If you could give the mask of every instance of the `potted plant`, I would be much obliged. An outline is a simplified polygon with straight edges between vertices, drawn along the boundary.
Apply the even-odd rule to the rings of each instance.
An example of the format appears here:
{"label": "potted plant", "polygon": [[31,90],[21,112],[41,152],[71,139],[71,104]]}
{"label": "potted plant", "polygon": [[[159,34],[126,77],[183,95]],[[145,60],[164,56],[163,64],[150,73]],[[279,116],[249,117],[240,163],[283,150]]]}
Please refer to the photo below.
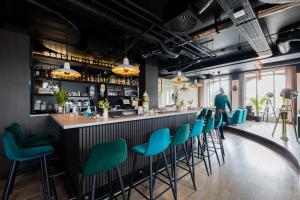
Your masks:
{"label": "potted plant", "polygon": [[188,101],[189,107],[188,109],[191,109],[192,111],[193,107],[192,109],[193,99],[192,99]]}
{"label": "potted plant", "polygon": [[107,99],[103,100],[100,100],[98,104],[100,109],[104,110],[103,111],[103,116],[104,118],[108,118],[109,103]]}
{"label": "potted plant", "polygon": [[184,111],[184,108],[185,104],[183,98],[179,103],[179,107],[180,111]]}
{"label": "potted plant", "polygon": [[58,109],[58,113],[65,113],[65,105],[68,100],[68,92],[62,88],[62,89],[57,92],[54,92],[54,95],[56,99],[57,104],[59,105]]}
{"label": "potted plant", "polygon": [[261,120],[260,112],[262,105],[263,104],[264,104],[267,99],[266,97],[261,97],[263,98],[251,98],[250,101],[254,107],[255,109],[255,114],[254,119],[256,122],[260,122]]}

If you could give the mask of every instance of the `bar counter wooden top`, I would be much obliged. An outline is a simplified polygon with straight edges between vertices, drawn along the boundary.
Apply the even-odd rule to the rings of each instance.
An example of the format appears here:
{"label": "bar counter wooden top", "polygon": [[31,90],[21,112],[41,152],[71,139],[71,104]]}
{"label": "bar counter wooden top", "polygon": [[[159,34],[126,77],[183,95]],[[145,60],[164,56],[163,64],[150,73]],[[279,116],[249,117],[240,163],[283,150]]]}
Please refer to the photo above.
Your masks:
{"label": "bar counter wooden top", "polygon": [[91,126],[106,124],[116,123],[121,122],[131,121],[148,119],[155,118],[172,116],[184,114],[195,113],[198,111],[196,110],[189,110],[187,111],[173,112],[163,113],[147,114],[141,115],[131,116],[112,118],[111,117],[107,118],[102,118],[104,117],[98,118],[91,117],[89,118],[87,117],[82,115],[68,114],[52,114],[50,115],[53,120],[63,129],[68,129],[84,127]]}

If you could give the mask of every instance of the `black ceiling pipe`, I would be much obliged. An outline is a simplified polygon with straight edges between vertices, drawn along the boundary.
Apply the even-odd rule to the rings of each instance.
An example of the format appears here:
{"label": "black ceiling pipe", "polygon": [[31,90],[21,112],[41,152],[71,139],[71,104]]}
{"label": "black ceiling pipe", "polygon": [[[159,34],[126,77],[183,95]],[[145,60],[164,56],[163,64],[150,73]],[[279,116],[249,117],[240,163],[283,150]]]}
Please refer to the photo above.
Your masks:
{"label": "black ceiling pipe", "polygon": [[[114,0],[112,0],[114,3],[129,11],[134,14],[140,17],[144,20],[149,21],[147,22],[151,23],[162,30],[171,35],[177,39],[178,39],[182,42],[185,42],[185,44],[206,55],[210,57],[211,55],[203,49],[202,49],[196,45],[193,44],[169,30],[165,27],[143,16],[134,11],[133,9],[129,8],[118,1]],[[136,9],[144,10],[146,10],[142,8],[137,6],[136,5],[135,3],[131,2],[131,5],[135,6]],[[129,0],[125,0],[126,2],[130,2]]]}
{"label": "black ceiling pipe", "polygon": [[[136,35],[138,35],[144,32],[144,31],[141,30],[124,22],[117,18],[111,15],[109,15],[103,12],[100,12],[99,10],[92,6],[77,0],[62,0],[75,6],[80,9],[82,9],[89,12],[90,14],[94,14],[93,15],[106,20],[115,25],[131,32]],[[146,33],[142,36],[145,40],[146,41],[150,41],[155,42],[155,43],[160,41],[159,39],[147,33]]]}
{"label": "black ceiling pipe", "polygon": [[56,11],[55,11],[47,6],[44,5],[34,0],[25,0],[29,3],[45,10],[59,17],[70,25],[76,32],[80,34],[80,32],[76,25],[63,15],[60,13]]}

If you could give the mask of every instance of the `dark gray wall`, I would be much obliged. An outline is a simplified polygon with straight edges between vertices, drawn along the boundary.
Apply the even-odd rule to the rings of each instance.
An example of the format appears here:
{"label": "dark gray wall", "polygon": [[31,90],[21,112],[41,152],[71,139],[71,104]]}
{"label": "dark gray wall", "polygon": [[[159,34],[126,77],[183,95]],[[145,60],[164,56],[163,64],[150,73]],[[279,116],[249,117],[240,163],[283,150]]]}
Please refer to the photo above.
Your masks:
{"label": "dark gray wall", "polygon": [[145,91],[146,90],[149,96],[149,101],[150,99],[149,105],[150,109],[154,108],[158,108],[158,68],[157,61],[154,57],[150,57],[150,58],[145,59],[145,61],[140,67],[141,72],[140,75],[140,98],[142,99],[143,94]]}
{"label": "dark gray wall", "polygon": [[[49,116],[38,116],[30,117],[30,55],[31,57],[30,48],[30,37],[26,35],[11,32],[4,30],[0,30],[0,111],[0,133],[3,133],[5,127],[9,126],[12,122],[16,122],[20,124],[26,133],[46,133],[57,134],[59,131],[59,127],[51,120]],[[1,177],[5,176],[8,169],[9,163],[3,152],[2,143],[2,139],[0,142],[0,175]]]}
{"label": "dark gray wall", "polygon": [[[0,29],[0,111],[0,130],[2,134],[4,128],[13,122],[17,122],[21,124],[27,132],[29,130],[30,94],[29,82],[30,78],[30,39],[28,36],[6,31]],[[8,167],[8,162],[3,154],[2,143],[2,139],[1,142],[0,158],[1,160],[0,175],[3,175],[6,171]]]}

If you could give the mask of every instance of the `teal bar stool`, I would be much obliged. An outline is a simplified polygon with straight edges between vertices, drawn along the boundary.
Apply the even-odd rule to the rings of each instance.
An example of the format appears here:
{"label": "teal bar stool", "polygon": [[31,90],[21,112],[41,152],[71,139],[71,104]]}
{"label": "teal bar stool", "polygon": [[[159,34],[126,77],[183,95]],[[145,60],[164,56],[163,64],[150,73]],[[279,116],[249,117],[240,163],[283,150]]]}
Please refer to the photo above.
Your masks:
{"label": "teal bar stool", "polygon": [[48,174],[47,163],[46,157],[52,154],[54,150],[51,146],[43,146],[27,148],[19,147],[16,142],[12,134],[8,132],[6,132],[2,135],[4,151],[7,157],[11,161],[10,170],[9,168],[8,178],[6,182],[4,192],[1,200],[8,200],[11,192],[14,185],[14,181],[16,176],[17,165],[19,162],[23,162],[31,160],[40,159],[41,167],[41,171],[43,187],[44,197],[47,200],[51,200],[51,194]]}
{"label": "teal bar stool", "polygon": [[[243,110],[242,108],[243,112],[242,123],[246,122],[247,118],[248,111],[245,107]],[[263,115],[263,117],[264,117],[264,116]],[[264,119],[263,118],[263,120],[264,120]]]}
{"label": "teal bar stool", "polygon": [[202,109],[202,111],[200,113],[197,117],[199,119],[204,119],[206,115],[207,111],[207,109]]}
{"label": "teal bar stool", "polygon": [[[177,198],[177,181],[178,181],[183,178],[187,175],[190,174],[192,181],[194,189],[196,190],[195,177],[194,173],[195,173],[194,167],[192,164],[192,168],[189,162],[189,157],[187,152],[186,143],[189,138],[190,134],[190,124],[185,124],[183,125],[177,129],[173,137],[172,136],[172,141],[170,146],[171,150],[172,165],[171,170],[172,168],[172,178],[174,186],[175,198],[176,200]],[[184,152],[184,158],[185,158],[188,169],[181,167],[184,170],[189,172],[183,175],[179,178],[177,176],[177,162],[179,162],[177,155],[177,148],[181,146]]]}
{"label": "teal bar stool", "polygon": [[233,116],[228,117],[228,125],[237,125],[242,123],[243,113],[244,112],[240,109],[238,109],[234,112]]}
{"label": "teal bar stool", "polygon": [[89,153],[88,157],[82,162],[80,166],[81,174],[80,180],[79,187],[78,199],[81,199],[84,179],[85,177],[90,176],[92,177],[92,190],[90,199],[95,200],[96,182],[96,176],[102,173],[106,173],[107,177],[107,180],[109,184],[110,192],[110,198],[113,199],[115,198],[112,192],[111,177],[112,170],[115,169],[117,173],[118,178],[121,189],[123,200],[125,200],[124,186],[122,178],[119,167],[127,158],[127,147],[125,139],[120,139],[108,142],[95,145]]}
{"label": "teal bar stool", "polygon": [[223,117],[222,113],[218,112],[216,112],[215,115],[215,120],[214,131],[216,140],[216,144],[220,146],[215,148],[222,150],[221,151],[221,155],[222,155],[223,162],[225,162],[224,156],[225,158],[225,153],[222,140],[221,137],[221,135],[219,129],[221,126],[223,122]]}
{"label": "teal bar stool", "polygon": [[22,147],[33,147],[37,146],[50,145],[52,144],[54,140],[54,136],[47,134],[39,134],[33,135],[25,134],[22,130],[21,126],[17,123],[12,123],[9,127],[5,128],[5,131],[12,133],[17,144]]}
{"label": "teal bar stool", "polygon": [[[146,199],[153,200],[154,198],[153,196],[154,180],[153,178],[156,177],[157,170],[156,169],[154,177],[153,175],[153,158],[154,156],[158,156],[158,161],[162,155],[167,173],[167,176],[169,180],[169,182],[170,183],[164,182],[170,186],[155,198],[155,200],[156,199],[169,189],[171,187],[173,193],[174,199],[175,197],[175,193],[172,182],[165,153],[165,150],[169,147],[170,143],[170,130],[167,128],[164,129],[161,129],[156,131],[151,134],[147,144],[146,143],[139,145],[134,146],[130,149],[132,150],[134,154],[134,158],[132,170],[131,181],[127,199],[128,200],[130,199],[131,191],[133,189],[134,189]],[[137,188],[136,189],[137,183],[136,185],[134,184],[135,170],[138,155],[144,157],[148,158],[149,164],[149,183],[150,197],[148,197],[144,194]]]}
{"label": "teal bar stool", "polygon": [[[215,146],[215,142],[212,135],[212,132],[215,126],[215,118],[213,117],[208,117],[210,118],[206,118],[206,123],[203,129],[204,136],[203,143],[203,149],[207,150],[206,151],[206,155],[203,156],[206,156],[208,159],[210,172],[212,175],[211,163],[211,159],[210,159],[213,154],[210,153],[212,152],[216,155],[217,159],[217,160],[220,166],[220,162],[219,158],[218,153]],[[208,140],[208,136],[210,136],[211,141],[209,143]],[[211,144],[214,146],[209,146],[209,144]]]}
{"label": "teal bar stool", "polygon": [[[204,162],[207,174],[209,177],[209,173],[206,161],[204,156],[201,139],[203,131],[204,121],[203,119],[199,120],[196,120],[193,125],[193,127],[190,133],[189,138],[191,141],[190,151],[189,156],[190,154],[192,161],[193,173],[194,175],[194,167],[198,164],[203,161]],[[195,157],[200,160],[199,162],[195,163]],[[197,142],[196,149],[194,143],[196,142],[197,139]],[[196,150],[197,154],[195,154],[195,152]]]}

